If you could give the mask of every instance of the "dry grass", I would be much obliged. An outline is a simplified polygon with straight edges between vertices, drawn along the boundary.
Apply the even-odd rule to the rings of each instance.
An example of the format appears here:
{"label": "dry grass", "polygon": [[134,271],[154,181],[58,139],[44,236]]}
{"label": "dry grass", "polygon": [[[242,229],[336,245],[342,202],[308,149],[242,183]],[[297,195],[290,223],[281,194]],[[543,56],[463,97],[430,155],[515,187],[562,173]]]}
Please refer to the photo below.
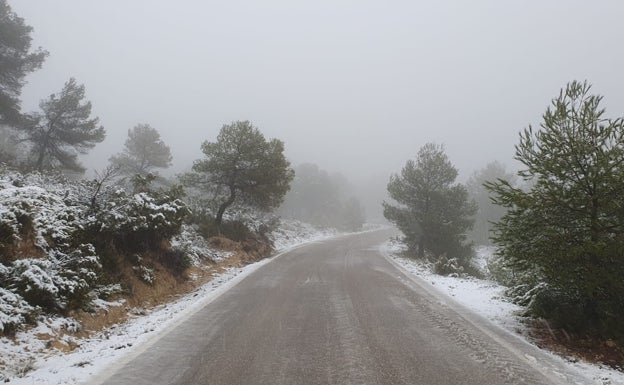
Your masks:
{"label": "dry grass", "polygon": [[620,346],[612,340],[603,340],[596,338],[584,337],[571,334],[562,329],[553,329],[545,320],[532,320],[529,324],[529,333],[534,342],[541,348],[547,349],[574,361],[581,360],[588,362],[603,364],[624,372],[624,347]]}
{"label": "dry grass", "polygon": [[199,266],[190,267],[182,276],[177,276],[157,261],[155,257],[151,258],[151,265],[154,271],[154,284],[148,284],[137,277],[129,266],[124,268],[121,273],[122,285],[127,288],[127,292],[113,300],[125,299],[124,306],[114,307],[94,313],[78,311],[71,314],[82,326],[81,331],[73,335],[84,337],[111,326],[125,321],[128,317],[128,310],[135,308],[143,308],[148,309],[161,304],[169,302],[182,295],[190,293],[198,287],[212,280],[214,275],[223,272],[226,268],[243,266],[269,256],[272,251],[270,246],[258,242],[256,243],[235,242],[223,237],[212,237],[209,241],[212,246],[223,251],[234,252],[230,257],[217,263],[209,261]]}

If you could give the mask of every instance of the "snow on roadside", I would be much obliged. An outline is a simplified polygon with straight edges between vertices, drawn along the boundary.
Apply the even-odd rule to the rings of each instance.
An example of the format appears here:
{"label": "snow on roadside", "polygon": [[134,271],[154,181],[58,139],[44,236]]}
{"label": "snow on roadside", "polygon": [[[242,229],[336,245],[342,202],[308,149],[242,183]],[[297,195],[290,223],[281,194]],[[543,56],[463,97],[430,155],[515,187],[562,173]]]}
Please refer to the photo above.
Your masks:
{"label": "snow on roadside", "polygon": [[286,220],[282,219],[280,227],[271,234],[275,249],[278,250],[282,250],[295,245],[311,241],[323,239],[337,235],[337,231],[334,229],[319,229],[309,224],[292,220]]}
{"label": "snow on roadside", "polygon": [[[433,273],[431,267],[421,261],[402,257],[401,253],[406,249],[399,241],[391,240],[379,246],[382,254],[391,259],[412,275],[420,278],[440,293],[453,299],[460,304],[485,318],[491,322],[516,335],[520,334],[530,342],[527,337],[526,328],[520,321],[518,313],[522,308],[508,301],[504,295],[505,287],[491,281],[473,278],[442,276]],[[624,373],[605,366],[580,362],[573,362],[557,355],[547,352],[554,359],[564,363],[571,370],[581,375],[592,379],[591,385],[624,385]],[[491,251],[486,248],[478,248],[477,252],[476,261],[479,266],[483,268]]]}
{"label": "snow on roadside", "polygon": [[[65,343],[79,345],[76,349],[66,354],[47,348],[45,339],[37,338],[46,334],[53,335],[59,330],[78,327],[72,319],[56,317],[47,319],[36,327],[25,332],[17,332],[15,342],[5,337],[0,337],[0,364],[4,363],[8,368],[5,373],[0,370],[0,379],[16,385],[51,384],[75,384],[84,383],[138,346],[163,333],[213,300],[252,272],[271,260],[266,259],[240,268],[231,268],[216,276],[208,283],[170,303],[164,304],[148,310],[142,309],[135,309],[129,321],[113,326],[86,339],[79,339],[69,336],[65,337]],[[307,242],[325,239],[337,235],[336,231],[328,230],[320,230],[308,225],[292,221],[286,221],[274,235],[275,250],[282,252]]]}

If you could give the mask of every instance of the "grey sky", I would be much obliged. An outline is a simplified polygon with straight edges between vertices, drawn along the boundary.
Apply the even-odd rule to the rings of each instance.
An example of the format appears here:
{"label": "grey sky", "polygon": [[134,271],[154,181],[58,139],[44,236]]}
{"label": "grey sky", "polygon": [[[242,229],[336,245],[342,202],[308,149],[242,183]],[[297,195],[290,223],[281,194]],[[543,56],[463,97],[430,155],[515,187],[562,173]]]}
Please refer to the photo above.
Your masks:
{"label": "grey sky", "polygon": [[594,84],[594,91],[604,95],[608,116],[624,116],[624,22],[624,2],[567,0],[551,1],[375,1],[321,0],[311,1],[89,0],[9,0],[12,8],[34,28],[34,44],[51,51],[43,69],[30,76],[23,97],[24,111],[36,108],[39,99],[59,90],[71,75],[83,84],[109,136],[84,161],[90,168],[101,168],[110,155],[121,150],[128,129],[138,123],[151,123],[172,148],[175,169],[182,169],[201,156],[199,145],[205,139],[214,140],[223,123],[249,119],[267,136],[284,140],[292,163],[313,162],[325,169],[359,177],[397,172],[428,140],[446,144],[447,152],[464,177],[492,159],[510,163],[518,131],[530,123],[537,124],[548,103],[568,81],[586,79]]}

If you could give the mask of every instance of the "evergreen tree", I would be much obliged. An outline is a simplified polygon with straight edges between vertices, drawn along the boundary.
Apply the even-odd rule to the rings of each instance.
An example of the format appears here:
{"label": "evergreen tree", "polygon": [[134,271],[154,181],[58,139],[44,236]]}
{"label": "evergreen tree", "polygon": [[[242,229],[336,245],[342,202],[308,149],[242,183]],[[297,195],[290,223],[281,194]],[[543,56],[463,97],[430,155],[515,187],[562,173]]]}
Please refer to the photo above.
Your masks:
{"label": "evergreen tree", "polygon": [[447,259],[456,258],[465,263],[472,255],[472,248],[466,241],[466,233],[472,226],[472,217],[476,211],[476,205],[468,199],[468,193],[464,186],[455,182],[458,173],[449,160],[442,146],[428,143],[419,150],[416,160],[408,160],[400,175],[391,176],[388,186],[389,196],[399,204],[395,205],[384,202],[384,216],[401,230],[405,236],[405,241],[410,251],[423,259],[428,251],[435,259],[444,255]]}
{"label": "evergreen tree", "polygon": [[41,67],[47,53],[40,48],[36,52],[31,52],[31,37],[32,27],[26,25],[23,19],[16,15],[8,4],[6,0],[0,0],[0,123],[12,126],[18,125],[21,119],[20,106],[20,97],[22,88],[25,82],[26,75]]}
{"label": "evergreen tree", "polygon": [[513,187],[509,181],[492,182],[486,186],[495,193],[497,203],[508,209],[507,214],[497,223],[495,240],[500,254],[508,264],[517,269],[538,271],[548,288],[531,308],[537,315],[558,321],[561,325],[586,331],[591,330],[617,336],[624,341],[624,327],[621,321],[624,316],[624,217],[624,122],[622,118],[606,119],[600,104],[603,97],[591,94],[589,83],[573,81],[566,86],[545,113],[540,129],[535,130],[530,126],[520,134],[520,142],[516,147],[515,158],[525,166],[517,175],[532,185],[527,191]]}
{"label": "evergreen tree", "polygon": [[282,141],[275,139],[267,141],[261,132],[248,121],[238,121],[223,126],[215,142],[204,141],[201,148],[206,158],[195,161],[193,168],[195,172],[203,177],[205,186],[212,190],[218,202],[218,207],[215,219],[216,226],[220,226],[226,209],[238,199],[247,204],[263,209],[270,209],[279,206],[293,178],[294,173],[284,155],[284,145]]}
{"label": "evergreen tree", "polygon": [[154,173],[154,168],[166,168],[171,165],[172,159],[170,149],[162,140],[158,131],[154,128],[147,124],[138,124],[133,128],[128,130],[128,137],[125,142],[124,148],[122,152],[111,157],[110,161],[112,165],[119,169],[122,174],[129,175],[145,175],[149,173]]}
{"label": "evergreen tree", "polygon": [[29,142],[33,145],[31,151],[34,168],[38,170],[59,168],[75,172],[85,172],[77,159],[78,154],[84,154],[105,138],[105,131],[103,127],[98,125],[98,118],[91,118],[91,102],[84,101],[85,93],[84,86],[76,83],[75,79],[71,78],[64,86],[59,95],[53,94],[47,99],[40,102],[41,113],[33,113],[28,116],[28,122],[24,128]]}

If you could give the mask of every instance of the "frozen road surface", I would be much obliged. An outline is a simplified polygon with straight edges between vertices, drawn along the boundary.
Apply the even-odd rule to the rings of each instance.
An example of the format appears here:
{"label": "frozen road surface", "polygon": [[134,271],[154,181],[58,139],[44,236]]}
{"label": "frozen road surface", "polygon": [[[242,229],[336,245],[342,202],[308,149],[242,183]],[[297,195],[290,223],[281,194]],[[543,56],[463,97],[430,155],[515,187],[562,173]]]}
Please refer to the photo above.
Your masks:
{"label": "frozen road surface", "polygon": [[426,290],[418,281],[408,277],[380,254],[378,246],[391,235],[391,231],[383,230],[346,236],[306,245],[282,255],[257,270],[238,284],[158,338],[142,347],[92,383],[105,384],[431,384],[495,385],[524,384],[566,384],[583,383],[571,377],[537,349],[490,325],[465,309],[457,309],[443,298]]}

